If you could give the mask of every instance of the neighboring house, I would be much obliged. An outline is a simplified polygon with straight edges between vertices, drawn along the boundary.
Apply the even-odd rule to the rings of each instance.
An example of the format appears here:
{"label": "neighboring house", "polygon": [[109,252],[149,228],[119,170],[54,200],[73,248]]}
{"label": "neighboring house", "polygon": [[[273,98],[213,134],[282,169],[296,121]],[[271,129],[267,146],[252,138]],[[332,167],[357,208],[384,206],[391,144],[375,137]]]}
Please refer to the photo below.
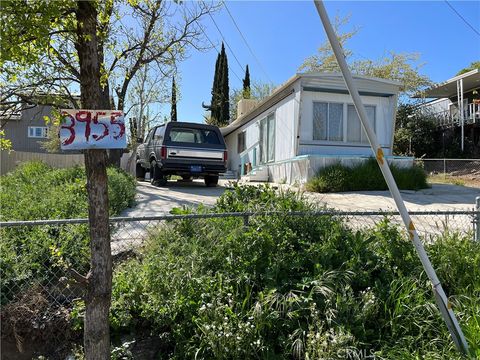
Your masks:
{"label": "neighboring house", "polygon": [[444,82],[434,86],[415,96],[417,98],[422,98],[435,99],[419,106],[420,111],[432,116],[436,121],[439,128],[448,129],[459,130],[461,134],[462,148],[465,136],[471,139],[474,145],[480,146],[480,69],[475,69],[466,73],[454,77]]}
{"label": "neighboring house", "polygon": [[[297,74],[280,87],[270,96],[247,111],[239,111],[239,117],[221,130],[225,138],[229,153],[228,168],[239,175],[246,175],[250,170],[252,179],[291,183],[297,182],[303,183],[313,176],[319,168],[337,162],[348,165],[370,157],[373,153],[363,130],[354,106],[341,74],[337,73],[311,73],[307,74]],[[390,162],[394,161],[401,166],[408,166],[412,164],[412,158],[392,157],[393,139],[396,107],[400,83],[382,79],[353,76],[365,106],[370,123],[373,127],[383,150]]]}
{"label": "neighboring house", "polygon": [[6,118],[0,118],[0,126],[5,132],[5,137],[12,142],[12,149],[15,151],[42,153],[48,152],[41,147],[41,143],[48,140],[47,138],[49,129],[44,119],[44,116],[51,116],[51,107],[38,105],[34,107],[24,109],[18,114],[11,114]]}

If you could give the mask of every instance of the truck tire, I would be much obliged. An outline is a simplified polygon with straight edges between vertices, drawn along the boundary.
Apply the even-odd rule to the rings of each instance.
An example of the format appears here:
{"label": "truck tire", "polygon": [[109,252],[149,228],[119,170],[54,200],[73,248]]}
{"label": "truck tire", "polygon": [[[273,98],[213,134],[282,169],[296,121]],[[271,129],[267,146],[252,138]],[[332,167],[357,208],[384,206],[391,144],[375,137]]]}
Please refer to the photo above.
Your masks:
{"label": "truck tire", "polygon": [[140,163],[137,163],[136,166],[136,176],[137,180],[143,181],[145,178],[145,176],[146,170],[142,167]]}
{"label": "truck tire", "polygon": [[205,181],[205,185],[208,187],[216,187],[218,183],[219,176],[217,175],[206,175],[204,179]]}
{"label": "truck tire", "polygon": [[[161,174],[161,170],[158,166],[156,161],[152,160],[150,164],[150,181],[152,185],[166,185],[166,178]],[[162,178],[165,182],[162,184]]]}

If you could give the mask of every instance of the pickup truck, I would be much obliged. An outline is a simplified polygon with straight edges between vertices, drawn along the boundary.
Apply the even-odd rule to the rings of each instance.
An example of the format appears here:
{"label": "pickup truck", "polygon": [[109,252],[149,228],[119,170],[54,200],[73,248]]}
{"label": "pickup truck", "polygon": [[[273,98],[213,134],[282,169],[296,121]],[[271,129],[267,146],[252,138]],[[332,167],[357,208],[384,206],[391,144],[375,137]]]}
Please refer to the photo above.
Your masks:
{"label": "pickup truck", "polygon": [[136,159],[136,177],[144,180],[146,171],[150,173],[150,180],[152,184],[163,186],[167,185],[167,178],[172,175],[181,176],[185,181],[194,178],[204,178],[206,186],[217,186],[219,174],[226,172],[227,150],[223,137],[218,127],[204,124],[181,122],[170,122],[157,126],[150,130],[142,144],[137,148]]}

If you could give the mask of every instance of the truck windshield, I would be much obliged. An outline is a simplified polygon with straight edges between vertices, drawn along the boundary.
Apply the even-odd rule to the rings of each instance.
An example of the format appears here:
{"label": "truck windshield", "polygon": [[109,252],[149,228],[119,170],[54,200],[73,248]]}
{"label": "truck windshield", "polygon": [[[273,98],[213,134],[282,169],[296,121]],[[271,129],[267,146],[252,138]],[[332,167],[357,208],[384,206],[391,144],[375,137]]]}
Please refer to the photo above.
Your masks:
{"label": "truck windshield", "polygon": [[216,132],[212,130],[201,129],[191,128],[172,128],[170,131],[169,138],[172,143],[184,143],[207,144],[220,144],[220,141]]}

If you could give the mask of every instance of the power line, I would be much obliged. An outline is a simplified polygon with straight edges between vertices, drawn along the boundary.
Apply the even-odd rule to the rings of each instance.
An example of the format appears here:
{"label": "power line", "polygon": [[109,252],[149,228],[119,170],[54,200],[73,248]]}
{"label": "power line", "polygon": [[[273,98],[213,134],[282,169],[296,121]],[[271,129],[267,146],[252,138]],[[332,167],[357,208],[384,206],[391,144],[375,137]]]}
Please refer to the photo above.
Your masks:
{"label": "power line", "polygon": [[[221,52],[208,36],[207,34],[198,20],[196,19],[197,24],[202,32],[215,50],[219,53]],[[242,82],[243,81],[231,67],[229,65],[229,69],[240,82]],[[187,7],[187,10],[192,18],[193,16],[189,9]]]}
{"label": "power line", "polygon": [[224,42],[227,46],[227,47],[230,51],[235,59],[237,63],[243,71],[244,67],[243,66],[238,59],[230,46],[226,40],[226,39],[223,34],[213,17],[210,13],[208,13],[215,26],[220,34]]}
{"label": "power line", "polygon": [[274,83],[272,81],[263,67],[261,63],[254,53],[252,49],[248,43],[246,39],[235,20],[227,6],[226,2],[222,1],[223,4],[233,23],[240,34],[247,47],[262,71],[266,76],[270,83]]}
{"label": "power line", "polygon": [[469,27],[479,36],[480,36],[480,32],[476,29],[460,14],[449,2],[450,1],[445,0],[445,2],[452,10],[453,11],[462,19],[465,24]]}

